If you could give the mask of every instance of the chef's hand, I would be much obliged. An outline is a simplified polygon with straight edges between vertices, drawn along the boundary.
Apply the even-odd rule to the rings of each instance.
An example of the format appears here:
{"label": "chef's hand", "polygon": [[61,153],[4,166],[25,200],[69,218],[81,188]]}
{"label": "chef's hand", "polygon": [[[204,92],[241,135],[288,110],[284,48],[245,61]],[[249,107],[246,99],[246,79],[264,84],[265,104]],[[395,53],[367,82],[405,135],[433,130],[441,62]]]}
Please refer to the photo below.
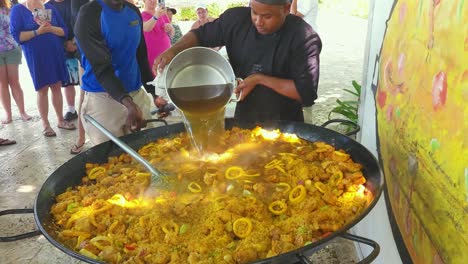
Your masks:
{"label": "chef's hand", "polygon": [[138,131],[142,128],[146,127],[146,121],[143,117],[142,111],[141,110],[138,105],[136,105],[131,97],[127,96],[122,99],[122,104],[127,108],[128,112],[126,123],[127,127],[133,132]]}
{"label": "chef's hand", "polygon": [[162,72],[167,64],[174,58],[176,54],[170,49],[168,49],[157,57],[154,61],[153,65],[152,70],[156,77],[160,72]]}
{"label": "chef's hand", "polygon": [[261,79],[262,74],[257,73],[252,75],[251,75],[246,78],[242,81],[240,81],[238,85],[234,90],[234,92],[239,100],[240,101],[244,100],[244,99],[255,87],[258,83],[260,77]]}

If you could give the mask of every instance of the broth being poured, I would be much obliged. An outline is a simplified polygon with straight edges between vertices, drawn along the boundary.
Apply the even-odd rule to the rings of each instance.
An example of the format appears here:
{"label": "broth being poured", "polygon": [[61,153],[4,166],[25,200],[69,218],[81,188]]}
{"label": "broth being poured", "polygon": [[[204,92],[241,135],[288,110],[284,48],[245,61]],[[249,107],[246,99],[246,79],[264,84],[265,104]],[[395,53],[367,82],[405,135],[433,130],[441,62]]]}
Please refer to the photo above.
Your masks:
{"label": "broth being poured", "polygon": [[184,121],[187,131],[191,136],[192,144],[200,155],[205,151],[215,151],[217,145],[220,137],[224,132],[224,119],[225,107],[231,96],[233,89],[233,84],[218,84],[216,85],[206,85],[183,87],[168,89],[168,94],[173,102],[183,113],[186,120]]}

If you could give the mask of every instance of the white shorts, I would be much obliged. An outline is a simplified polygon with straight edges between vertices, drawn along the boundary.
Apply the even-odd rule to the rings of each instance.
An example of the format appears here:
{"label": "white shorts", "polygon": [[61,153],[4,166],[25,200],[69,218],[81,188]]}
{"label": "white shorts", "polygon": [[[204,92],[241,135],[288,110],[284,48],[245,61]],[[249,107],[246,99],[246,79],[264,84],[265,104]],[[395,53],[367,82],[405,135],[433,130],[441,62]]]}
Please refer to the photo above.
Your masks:
{"label": "white shorts", "polygon": [[[128,112],[126,107],[111,97],[108,93],[102,92],[85,92],[84,100],[82,106],[81,113],[81,117],[83,121],[83,126],[88,137],[93,146],[109,140],[109,138],[102,133],[95,127],[84,119],[84,115],[87,114],[92,117],[103,126],[111,132],[114,136],[119,137],[130,133],[131,132],[126,125],[126,121]],[[152,98],[144,89],[140,88],[139,90],[130,93],[130,95],[133,99],[134,103],[139,106],[143,114],[144,119],[151,119]],[[151,127],[150,122],[147,128]]]}

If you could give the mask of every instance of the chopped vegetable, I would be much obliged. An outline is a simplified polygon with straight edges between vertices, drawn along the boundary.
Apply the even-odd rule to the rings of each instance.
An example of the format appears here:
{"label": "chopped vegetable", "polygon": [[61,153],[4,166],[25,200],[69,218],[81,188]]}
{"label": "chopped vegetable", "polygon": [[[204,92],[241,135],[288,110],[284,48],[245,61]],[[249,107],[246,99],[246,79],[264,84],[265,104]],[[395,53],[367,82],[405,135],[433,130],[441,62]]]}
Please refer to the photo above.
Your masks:
{"label": "chopped vegetable", "polygon": [[77,209],[79,206],[79,204],[75,202],[68,204],[67,207],[66,211],[69,213],[73,213],[77,211]]}
{"label": "chopped vegetable", "polygon": [[91,252],[83,248],[83,249],[80,250],[79,253],[87,257],[94,259],[98,259],[98,256],[97,256]]}
{"label": "chopped vegetable", "polygon": [[187,232],[189,228],[189,225],[187,224],[182,224],[181,227],[180,225],[179,234],[183,234]]}
{"label": "chopped vegetable", "polygon": [[124,247],[126,250],[132,251],[136,249],[136,244],[134,243],[130,244],[125,244]]}

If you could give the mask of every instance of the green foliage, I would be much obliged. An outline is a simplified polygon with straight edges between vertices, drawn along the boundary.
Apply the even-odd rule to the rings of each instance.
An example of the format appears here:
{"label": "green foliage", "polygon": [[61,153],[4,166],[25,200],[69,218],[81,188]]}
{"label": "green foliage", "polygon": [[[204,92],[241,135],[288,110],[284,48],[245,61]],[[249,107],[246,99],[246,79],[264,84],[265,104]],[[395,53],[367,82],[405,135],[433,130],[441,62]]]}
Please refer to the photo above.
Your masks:
{"label": "green foliage", "polygon": [[355,100],[350,100],[344,101],[337,99],[336,101],[338,105],[329,112],[328,119],[331,119],[332,114],[339,115],[357,124],[358,122],[358,109],[360,101],[361,90],[361,86],[354,79],[352,82],[353,90],[347,89],[342,89],[347,93],[355,98]]}
{"label": "green foliage", "polygon": [[180,8],[180,16],[178,11],[179,19],[179,20],[183,21],[196,20],[197,18],[196,12],[194,9],[194,7],[184,7]]}
{"label": "green foliage", "polygon": [[240,1],[236,2],[232,2],[228,3],[227,8],[225,9],[234,8],[232,7],[237,7],[248,6],[248,1],[246,4],[246,1]]}
{"label": "green foliage", "polygon": [[207,5],[208,14],[209,16],[214,18],[218,18],[221,13],[225,11],[223,10],[222,10],[218,4],[214,2],[214,3]]}

